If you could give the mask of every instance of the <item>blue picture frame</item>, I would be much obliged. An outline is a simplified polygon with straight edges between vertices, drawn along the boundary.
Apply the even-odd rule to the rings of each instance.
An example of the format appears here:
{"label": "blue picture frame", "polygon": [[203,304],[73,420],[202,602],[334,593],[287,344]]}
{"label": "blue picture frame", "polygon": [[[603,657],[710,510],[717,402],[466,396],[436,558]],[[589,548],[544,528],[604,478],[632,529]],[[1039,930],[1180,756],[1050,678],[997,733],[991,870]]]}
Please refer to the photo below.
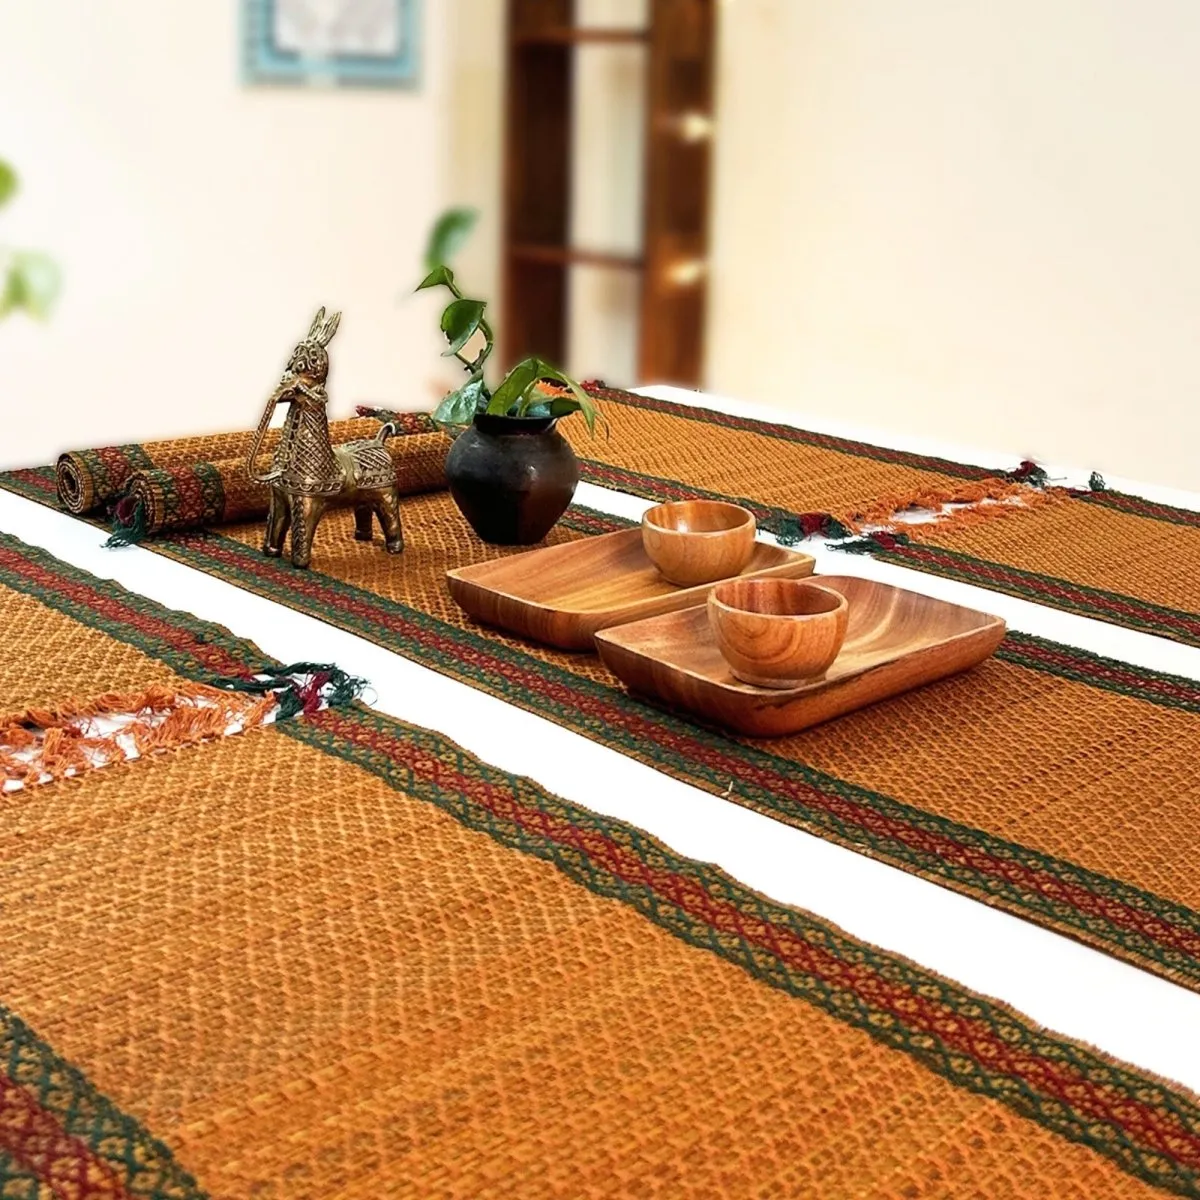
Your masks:
{"label": "blue picture frame", "polygon": [[250,84],[272,84],[401,87],[413,87],[419,80],[420,0],[378,0],[395,6],[396,46],[385,53],[353,53],[334,51],[318,54],[305,53],[279,43],[279,4],[300,3],[304,0],[242,0],[243,79]]}

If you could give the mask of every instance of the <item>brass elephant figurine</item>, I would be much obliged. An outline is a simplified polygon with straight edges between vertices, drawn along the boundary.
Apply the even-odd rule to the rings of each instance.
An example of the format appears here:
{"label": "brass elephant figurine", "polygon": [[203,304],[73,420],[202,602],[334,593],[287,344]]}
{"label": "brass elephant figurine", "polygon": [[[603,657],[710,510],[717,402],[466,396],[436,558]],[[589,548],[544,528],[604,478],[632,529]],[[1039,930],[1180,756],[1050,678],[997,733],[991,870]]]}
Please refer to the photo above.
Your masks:
{"label": "brass elephant figurine", "polygon": [[[302,570],[310,566],[314,535],[322,516],[331,507],[353,506],[355,513],[355,538],[368,541],[372,538],[372,513],[382,526],[387,552],[396,555],[404,549],[395,465],[384,443],[394,430],[386,423],[375,438],[331,446],[327,415],[329,356],[326,348],[340,324],[340,312],[328,318],[320,308],[305,339],[296,346],[278,386],[267,402],[246,460],[250,479],[270,485],[270,503],[262,552],[268,556],[280,557],[289,528],[291,562]],[[290,405],[268,474],[256,474],[256,464],[275,408],[282,402]]]}

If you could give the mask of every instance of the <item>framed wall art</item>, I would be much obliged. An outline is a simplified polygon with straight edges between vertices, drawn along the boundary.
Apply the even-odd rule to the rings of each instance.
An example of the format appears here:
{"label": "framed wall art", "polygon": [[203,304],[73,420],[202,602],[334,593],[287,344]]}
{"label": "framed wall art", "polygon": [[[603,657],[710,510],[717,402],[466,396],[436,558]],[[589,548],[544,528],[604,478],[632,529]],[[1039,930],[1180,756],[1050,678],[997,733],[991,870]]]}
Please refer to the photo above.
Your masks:
{"label": "framed wall art", "polygon": [[242,0],[243,72],[248,83],[354,85],[392,87],[416,84],[419,64],[419,0]]}

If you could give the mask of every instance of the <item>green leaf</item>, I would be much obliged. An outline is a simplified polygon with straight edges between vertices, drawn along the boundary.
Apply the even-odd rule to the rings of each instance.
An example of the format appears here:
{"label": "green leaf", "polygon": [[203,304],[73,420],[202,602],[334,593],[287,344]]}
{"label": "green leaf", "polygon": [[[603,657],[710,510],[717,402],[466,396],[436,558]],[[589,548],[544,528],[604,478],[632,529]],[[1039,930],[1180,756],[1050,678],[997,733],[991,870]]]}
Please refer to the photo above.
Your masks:
{"label": "green leaf", "polygon": [[0,287],[0,319],[17,309],[24,306],[23,280],[15,269],[0,267]]}
{"label": "green leaf", "polygon": [[507,415],[511,407],[517,409],[516,415],[520,415],[519,405],[527,390],[536,382],[540,374],[539,364],[541,360],[533,357],[523,360],[513,367],[503,382],[494,391],[487,409],[488,413],[494,415]]}
{"label": "green leaf", "polygon": [[427,269],[431,270],[451,259],[465,241],[476,223],[478,211],[467,208],[449,209],[439,217],[432,229],[425,253],[425,262]]}
{"label": "green leaf", "polygon": [[0,159],[0,206],[4,205],[13,195],[16,191],[18,186],[18,178],[15,171],[9,163]]}
{"label": "green leaf", "polygon": [[38,252],[20,252],[12,256],[0,296],[0,316],[18,308],[23,308],[31,315],[40,319],[47,318],[61,289],[61,273],[52,259]]}
{"label": "green leaf", "polygon": [[443,265],[439,265],[434,267],[418,285],[416,291],[442,285],[454,288],[454,276],[451,269]]}
{"label": "green leaf", "polygon": [[538,367],[538,378],[550,380],[568,389],[569,396],[555,398],[551,403],[552,412],[557,416],[569,415],[572,411],[580,411],[583,415],[590,434],[594,436],[597,410],[594,402],[574,380],[545,360],[538,358],[536,362]]}
{"label": "green leaf", "polygon": [[547,414],[556,417],[563,417],[580,411],[580,406],[577,400],[572,396],[563,396],[555,399],[546,406],[548,410]]}
{"label": "green leaf", "polygon": [[486,305],[481,301],[466,299],[457,299],[449,304],[441,316],[441,328],[450,344],[443,356],[452,356],[458,353],[480,327]]}
{"label": "green leaf", "polygon": [[477,412],[486,407],[488,395],[483,379],[475,376],[461,388],[445,396],[433,414],[433,420],[440,425],[459,426],[469,425]]}

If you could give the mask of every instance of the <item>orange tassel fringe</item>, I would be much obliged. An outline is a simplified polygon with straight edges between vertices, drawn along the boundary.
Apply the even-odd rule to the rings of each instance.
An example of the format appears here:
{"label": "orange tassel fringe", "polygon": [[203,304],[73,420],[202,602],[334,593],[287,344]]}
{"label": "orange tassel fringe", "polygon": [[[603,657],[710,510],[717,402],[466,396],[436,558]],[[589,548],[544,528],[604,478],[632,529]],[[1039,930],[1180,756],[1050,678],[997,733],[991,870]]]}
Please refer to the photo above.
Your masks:
{"label": "orange tassel fringe", "polygon": [[[978,525],[990,520],[1019,514],[1027,510],[1061,502],[1069,496],[1063,488],[1037,488],[1023,483],[997,478],[973,482],[965,482],[950,489],[921,488],[908,493],[881,497],[870,508],[854,514],[843,522],[854,532],[860,533],[869,528],[901,529],[918,538],[923,525],[897,521],[898,515],[908,511],[928,511],[934,514],[931,521],[924,523],[929,529],[964,528]],[[962,506],[941,511],[948,505]]]}
{"label": "orange tassel fringe", "polygon": [[[174,685],[153,685],[138,693],[106,693],[90,699],[0,716],[0,777],[28,785],[47,779],[55,780],[128,759],[119,738],[130,737],[139,755],[176,749],[224,736],[232,724],[248,729],[262,724],[279,703],[275,695],[253,696],[180,681]],[[98,736],[91,729],[98,717],[129,718],[112,735]]]}

